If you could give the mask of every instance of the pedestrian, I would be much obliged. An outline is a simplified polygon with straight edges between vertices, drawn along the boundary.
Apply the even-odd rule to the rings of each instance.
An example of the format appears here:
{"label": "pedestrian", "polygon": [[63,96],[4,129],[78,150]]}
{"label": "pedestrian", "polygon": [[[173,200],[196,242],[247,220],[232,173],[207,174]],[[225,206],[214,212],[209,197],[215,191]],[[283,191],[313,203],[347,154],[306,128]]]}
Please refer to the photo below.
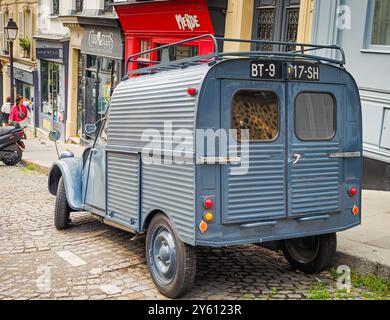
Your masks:
{"label": "pedestrian", "polygon": [[19,123],[23,121],[27,118],[28,114],[28,110],[26,106],[23,104],[24,100],[22,97],[17,97],[15,105],[11,108],[9,119],[9,124],[15,123]]}
{"label": "pedestrian", "polygon": [[0,125],[1,127],[4,123],[4,126],[6,126],[8,125],[11,108],[11,98],[8,96],[6,99],[6,103],[3,104],[1,108],[1,112],[2,116],[0,118]]}

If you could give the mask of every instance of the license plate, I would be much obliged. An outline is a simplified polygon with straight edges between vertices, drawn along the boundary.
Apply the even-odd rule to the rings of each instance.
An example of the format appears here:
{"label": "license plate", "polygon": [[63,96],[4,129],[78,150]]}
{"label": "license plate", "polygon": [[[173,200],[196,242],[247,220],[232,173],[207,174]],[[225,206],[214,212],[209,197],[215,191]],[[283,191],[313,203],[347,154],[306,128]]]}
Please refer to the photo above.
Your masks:
{"label": "license plate", "polygon": [[298,62],[287,63],[287,70],[288,78],[291,80],[316,81],[320,81],[320,69],[319,64],[316,63]]}
{"label": "license plate", "polygon": [[278,61],[257,61],[255,62],[251,62],[250,68],[250,72],[251,78],[260,79],[282,79],[282,62]]}

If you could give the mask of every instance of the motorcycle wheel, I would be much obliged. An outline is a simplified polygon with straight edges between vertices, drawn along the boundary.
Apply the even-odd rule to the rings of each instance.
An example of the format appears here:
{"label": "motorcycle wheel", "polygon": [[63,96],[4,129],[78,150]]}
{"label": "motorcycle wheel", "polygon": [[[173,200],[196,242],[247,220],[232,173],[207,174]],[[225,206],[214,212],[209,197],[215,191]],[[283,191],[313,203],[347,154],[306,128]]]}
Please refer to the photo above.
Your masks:
{"label": "motorcycle wheel", "polygon": [[23,154],[20,148],[18,146],[14,152],[9,152],[9,156],[4,157],[2,160],[5,165],[10,166],[14,166],[18,164],[19,164],[22,159]]}

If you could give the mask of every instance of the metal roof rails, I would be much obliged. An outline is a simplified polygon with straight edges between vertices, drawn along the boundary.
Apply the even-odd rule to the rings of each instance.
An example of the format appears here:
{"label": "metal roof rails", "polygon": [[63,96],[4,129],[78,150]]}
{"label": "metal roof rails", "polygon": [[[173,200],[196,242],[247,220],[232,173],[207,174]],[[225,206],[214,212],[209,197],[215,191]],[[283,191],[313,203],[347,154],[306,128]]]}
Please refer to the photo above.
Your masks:
{"label": "metal roof rails", "polygon": [[[184,68],[190,66],[205,63],[213,64],[228,57],[267,58],[297,58],[306,59],[338,65],[343,68],[346,62],[345,53],[343,49],[337,45],[318,45],[310,44],[272,41],[252,40],[232,39],[219,37],[209,34],[199,36],[154,48],[129,56],[125,66],[126,72],[125,80],[131,75],[140,75],[156,73],[158,71]],[[138,58],[154,52],[168,50],[179,45],[205,39],[210,38],[214,44],[214,52],[209,54],[189,58],[166,62],[143,60]],[[247,43],[261,49],[252,51],[238,52],[220,52],[218,42],[228,42]],[[341,59],[330,58],[322,56],[307,54],[317,50],[333,50],[341,55]],[[143,63],[150,66],[128,72],[128,63]],[[261,50],[262,47],[271,48],[271,51]]]}

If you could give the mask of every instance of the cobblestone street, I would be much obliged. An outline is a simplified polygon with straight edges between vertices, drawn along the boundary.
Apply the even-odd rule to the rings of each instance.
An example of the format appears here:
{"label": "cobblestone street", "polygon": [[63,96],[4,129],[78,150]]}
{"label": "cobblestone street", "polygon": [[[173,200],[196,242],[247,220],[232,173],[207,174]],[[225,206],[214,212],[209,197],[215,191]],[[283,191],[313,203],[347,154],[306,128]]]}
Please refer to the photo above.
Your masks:
{"label": "cobblestone street", "polygon": [[[155,288],[149,275],[144,254],[144,238],[132,241],[130,234],[101,224],[86,214],[72,214],[73,227],[65,232],[57,232],[53,225],[53,210],[55,198],[47,192],[47,177],[25,169],[0,166],[0,299],[164,299]],[[306,299],[311,289],[320,283],[332,294],[336,294],[335,282],[329,272],[314,276],[308,276],[292,270],[282,255],[254,246],[244,246],[228,249],[199,249],[198,271],[194,289],[184,298],[189,299]],[[360,295],[360,291],[356,290],[354,295]]]}

